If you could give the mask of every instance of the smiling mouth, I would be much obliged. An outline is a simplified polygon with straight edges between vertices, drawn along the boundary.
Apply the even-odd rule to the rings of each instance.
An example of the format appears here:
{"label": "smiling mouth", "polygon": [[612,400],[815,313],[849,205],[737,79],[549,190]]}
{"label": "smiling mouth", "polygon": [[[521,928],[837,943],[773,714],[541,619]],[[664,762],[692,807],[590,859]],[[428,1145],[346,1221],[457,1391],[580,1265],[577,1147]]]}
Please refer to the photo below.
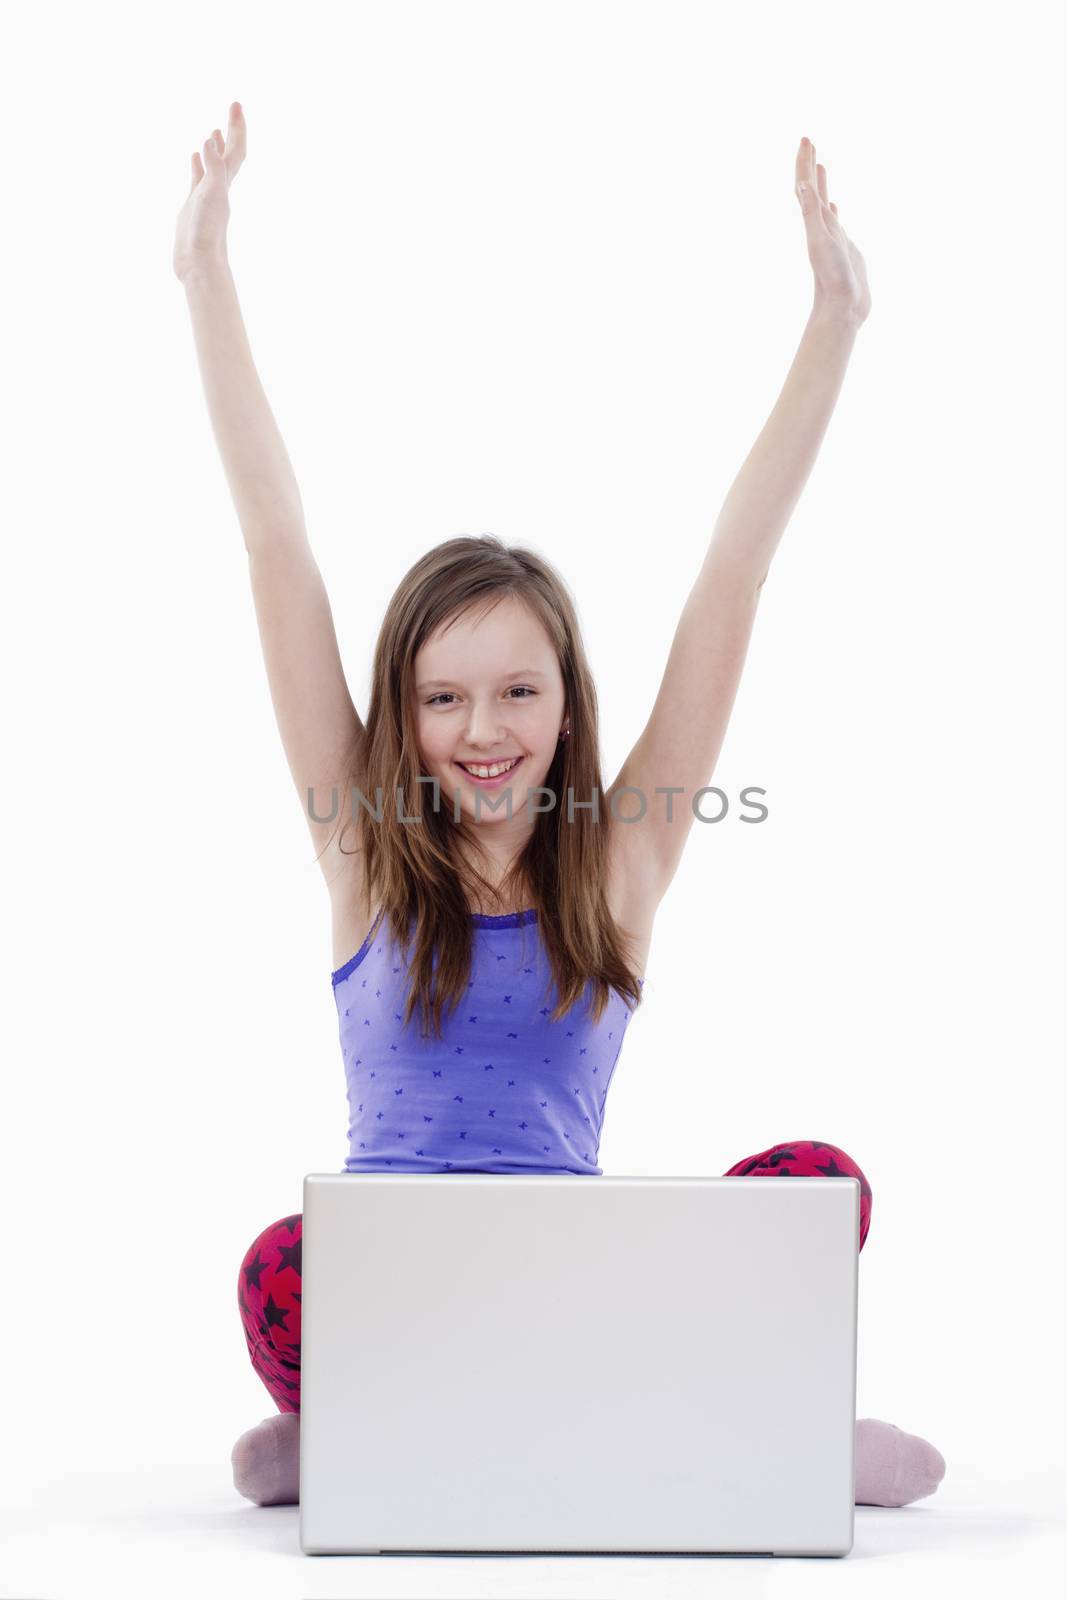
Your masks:
{"label": "smiling mouth", "polygon": [[[484,777],[473,771],[465,764],[458,761],[454,763],[473,782],[483,784],[498,783],[513,773],[521,763],[523,756],[515,758],[502,770],[493,775]],[[487,763],[491,767],[497,763]]]}

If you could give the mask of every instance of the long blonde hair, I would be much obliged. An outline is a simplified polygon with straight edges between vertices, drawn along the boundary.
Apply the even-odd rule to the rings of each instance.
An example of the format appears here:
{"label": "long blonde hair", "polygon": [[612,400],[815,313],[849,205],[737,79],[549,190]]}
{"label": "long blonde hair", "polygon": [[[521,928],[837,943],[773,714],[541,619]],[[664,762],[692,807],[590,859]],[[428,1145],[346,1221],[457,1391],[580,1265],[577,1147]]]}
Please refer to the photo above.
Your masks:
{"label": "long blonde hair", "polygon": [[[613,988],[636,1007],[641,1001],[639,982],[624,951],[624,938],[606,903],[607,840],[599,752],[597,697],[571,598],[563,579],[537,554],[489,535],[454,537],[429,550],[408,570],[389,603],[376,643],[370,703],[358,769],[348,773],[342,814],[356,831],[369,904],[381,905],[396,940],[406,953],[412,921],[416,940],[404,1026],[420,1005],[424,1035],[428,1024],[440,1039],[443,1008],[454,1009],[467,993],[473,945],[468,899],[518,903],[535,910],[559,999],[551,1019],[557,1022],[580,998],[589,982],[593,1019],[599,1021]],[[440,626],[470,610],[493,605],[513,595],[539,619],[556,649],[569,714],[570,736],[560,742],[544,783],[557,796],[554,808],[538,814],[531,835],[497,890],[457,849],[457,828],[446,806],[424,803],[429,783],[418,754],[414,713],[414,664],[418,651]],[[576,804],[572,821],[567,821],[567,790],[580,802],[596,797],[601,819]],[[462,832],[474,856],[487,860],[475,830]],[[394,799],[399,788],[406,816],[418,816],[418,823],[401,823]],[[351,804],[354,788],[368,803]]]}

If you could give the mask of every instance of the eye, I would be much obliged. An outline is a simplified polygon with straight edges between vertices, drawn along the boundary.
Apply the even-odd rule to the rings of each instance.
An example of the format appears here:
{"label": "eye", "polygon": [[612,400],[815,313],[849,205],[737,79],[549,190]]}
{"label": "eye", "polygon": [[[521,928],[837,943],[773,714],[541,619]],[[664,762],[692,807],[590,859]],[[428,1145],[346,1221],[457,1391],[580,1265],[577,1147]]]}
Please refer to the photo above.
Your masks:
{"label": "eye", "polygon": [[[456,698],[449,692],[440,692],[427,700],[426,704],[431,707],[443,700],[450,700]],[[538,692],[529,686],[523,686],[514,686],[508,693],[513,694],[520,690],[523,692],[523,697],[535,695]]]}

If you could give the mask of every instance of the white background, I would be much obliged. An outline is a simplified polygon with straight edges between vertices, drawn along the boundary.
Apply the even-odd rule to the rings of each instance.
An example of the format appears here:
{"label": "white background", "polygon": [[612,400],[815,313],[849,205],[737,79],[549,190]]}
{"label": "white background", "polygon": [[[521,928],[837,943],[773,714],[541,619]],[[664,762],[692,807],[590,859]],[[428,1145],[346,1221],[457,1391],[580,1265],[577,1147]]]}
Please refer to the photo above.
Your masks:
{"label": "white background", "polygon": [[[301,1206],[304,1173],[341,1170],[347,1149],[344,1079],[331,988],[330,907],[273,720],[242,543],[203,400],[184,292],[170,268],[174,221],[190,184],[190,156],[239,98],[249,123],[248,159],[231,192],[230,259],[259,372],[292,458],[357,707],[366,716],[373,644],[389,595],[421,552],[454,534],[490,532],[547,556],[574,593],[600,692],[604,780],[610,782],[648,717],[679,616],[728,488],[776,400],[811,308],[811,274],[793,182],[799,138],[812,138],[845,226],[866,257],[873,299],[819,458],[772,564],[715,782],[732,798],[726,821],[696,826],[656,924],[645,992],[612,1084],[599,1157],[608,1174],[714,1174],[777,1141],[823,1137],[856,1158],[874,1189],[871,1232],[861,1257],[858,1409],[931,1439],[949,1463],[938,1495],[904,1511],[857,1511],[857,1551],[835,1575],[868,1593],[966,1580],[974,1594],[1040,1569],[1063,1495],[1062,1091],[1063,140],[1049,7],[645,4],[220,4],[37,6],[9,20],[3,73],[5,385],[6,956],[2,1501],[10,1508],[0,1594],[184,1593],[206,1574],[266,1594],[637,1594],[652,1578],[642,1562],[298,1563],[295,1508],[250,1508],[229,1481],[232,1441],[275,1408],[249,1363],[236,1306],[237,1266],[256,1232]],[[718,1563],[717,1581],[822,1585],[828,1569],[809,1563]],[[652,1587],[687,1596],[710,1581],[702,1563],[661,1563]],[[743,825],[737,797],[748,784],[766,789],[767,823]]]}

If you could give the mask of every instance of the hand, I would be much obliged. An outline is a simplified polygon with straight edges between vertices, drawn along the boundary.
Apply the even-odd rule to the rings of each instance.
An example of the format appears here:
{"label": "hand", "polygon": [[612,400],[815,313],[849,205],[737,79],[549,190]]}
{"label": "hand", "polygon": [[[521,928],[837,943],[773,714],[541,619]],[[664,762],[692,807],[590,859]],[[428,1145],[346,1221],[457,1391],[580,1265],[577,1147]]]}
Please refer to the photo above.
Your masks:
{"label": "hand", "polygon": [[203,156],[194,152],[192,156],[192,184],[184,206],[178,216],[173,256],[173,268],[180,281],[191,268],[204,262],[214,264],[226,260],[226,231],[230,213],[228,194],[229,186],[244,160],[246,147],[246,125],[240,104],[236,101],[230,105],[227,137],[225,141],[217,128],[202,147]]}
{"label": "hand", "polygon": [[863,256],[848,237],[838,216],[836,205],[828,200],[825,166],[815,163],[815,146],[806,138],[802,138],[796,161],[796,190],[806,226],[809,258],[815,275],[815,298],[817,306],[828,306],[844,311],[862,324],[870,310],[871,302]]}

